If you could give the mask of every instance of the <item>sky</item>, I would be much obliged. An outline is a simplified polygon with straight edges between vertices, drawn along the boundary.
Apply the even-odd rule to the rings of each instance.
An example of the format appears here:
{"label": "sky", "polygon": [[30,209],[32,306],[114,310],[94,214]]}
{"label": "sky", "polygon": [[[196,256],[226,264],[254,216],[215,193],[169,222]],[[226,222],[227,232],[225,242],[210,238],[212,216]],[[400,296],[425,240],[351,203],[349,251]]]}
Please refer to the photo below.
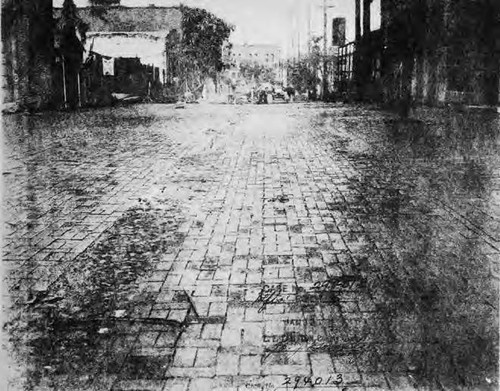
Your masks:
{"label": "sky", "polygon": [[[287,56],[298,53],[300,49],[303,54],[307,49],[307,40],[309,35],[318,36],[323,36],[323,0],[181,0],[121,0],[122,6],[147,6],[153,4],[157,6],[173,6],[183,4],[207,9],[226,21],[234,25],[235,29],[230,40],[236,44],[272,44],[279,45]],[[326,0],[328,7],[328,37],[331,37],[331,20],[335,17],[345,17],[347,24],[346,36],[348,41],[352,41],[354,37],[354,0]],[[375,0],[372,6],[372,30],[380,25],[379,9],[381,0]],[[88,5],[87,0],[74,0],[78,7]],[[54,6],[61,6],[64,0],[54,0]]]}

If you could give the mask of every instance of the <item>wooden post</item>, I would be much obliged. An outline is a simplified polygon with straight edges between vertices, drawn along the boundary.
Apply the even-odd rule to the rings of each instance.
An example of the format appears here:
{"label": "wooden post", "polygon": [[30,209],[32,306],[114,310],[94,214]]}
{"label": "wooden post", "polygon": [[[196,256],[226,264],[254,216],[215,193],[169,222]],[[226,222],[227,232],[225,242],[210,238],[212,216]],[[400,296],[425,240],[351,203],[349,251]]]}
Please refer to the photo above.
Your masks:
{"label": "wooden post", "polygon": [[62,56],[62,62],[63,80],[63,86],[64,108],[67,108],[67,98],[66,79],[66,74],[65,65],[64,56]]}
{"label": "wooden post", "polygon": [[361,37],[361,0],[355,0],[355,41],[359,41]]}
{"label": "wooden post", "polygon": [[372,0],[363,0],[363,35],[369,34],[370,30],[370,22],[371,16],[370,7]]}
{"label": "wooden post", "polygon": [[81,93],[80,76],[80,72],[78,72],[77,75],[78,91],[78,107],[81,107],[82,105],[81,97]]}

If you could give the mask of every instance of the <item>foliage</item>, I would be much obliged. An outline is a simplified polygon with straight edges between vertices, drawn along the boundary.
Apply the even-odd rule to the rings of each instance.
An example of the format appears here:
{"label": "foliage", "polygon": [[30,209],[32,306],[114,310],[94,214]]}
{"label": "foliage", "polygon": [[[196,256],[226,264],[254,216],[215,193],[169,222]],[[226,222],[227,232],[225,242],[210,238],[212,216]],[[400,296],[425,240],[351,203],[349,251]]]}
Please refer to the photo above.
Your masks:
{"label": "foliage", "polygon": [[300,92],[303,92],[316,89],[316,85],[320,82],[316,72],[316,68],[312,67],[310,63],[307,59],[303,59],[296,63],[288,64],[288,73],[289,83],[296,89]]}
{"label": "foliage", "polygon": [[[52,31],[52,26],[47,26],[45,21],[50,20],[45,13],[46,8],[44,3],[40,1],[14,0],[2,0],[1,18],[2,30],[2,36],[5,37],[8,33],[14,24],[22,18],[27,17],[31,20],[36,20],[43,24],[47,34]],[[35,37],[36,39],[40,39],[40,37]]]}
{"label": "foliage", "polygon": [[120,0],[91,0],[89,1],[92,7],[104,7],[108,6],[119,5],[120,4]]}
{"label": "foliage", "polygon": [[253,80],[258,83],[270,82],[271,83],[275,81],[276,77],[275,73],[273,69],[264,65],[252,62],[242,62],[239,67],[240,74],[247,80]]}
{"label": "foliage", "polygon": [[[77,8],[73,0],[65,0],[62,9],[60,18],[57,25],[58,29],[58,33],[61,34],[62,41],[61,43],[63,47],[70,45],[76,45],[75,37],[75,33],[78,32],[81,37],[82,43],[84,43],[89,26],[78,16]],[[70,49],[69,47],[66,49]]]}
{"label": "foliage", "polygon": [[309,55],[297,61],[287,63],[287,70],[289,82],[296,89],[301,92],[304,92],[312,90],[316,90],[316,86],[320,83],[320,79],[318,76],[318,72],[322,65],[322,56],[318,44],[320,39],[313,39],[312,42],[313,46]]}
{"label": "foliage", "polygon": [[[64,0],[60,18],[57,22],[56,34],[60,35],[61,43],[61,49],[66,52],[78,52],[83,50],[83,46],[89,26],[79,17],[77,8],[73,0]],[[107,7],[120,4],[120,0],[90,0],[90,3],[92,11],[95,15],[102,16],[105,14]],[[77,32],[80,36],[79,39],[76,35]]]}
{"label": "foliage", "polygon": [[106,11],[108,7],[118,5],[120,4],[120,0],[89,0],[91,13],[95,16],[102,18],[104,18]]}
{"label": "foliage", "polygon": [[26,5],[18,0],[7,0],[2,2],[1,22],[2,26],[2,38],[5,37],[8,31],[13,24],[16,17],[25,13],[24,9]]}
{"label": "foliage", "polygon": [[185,66],[197,70],[203,76],[214,76],[226,67],[223,61],[223,48],[231,33],[235,28],[204,9],[181,6],[182,18],[182,32],[183,30],[181,60]]}

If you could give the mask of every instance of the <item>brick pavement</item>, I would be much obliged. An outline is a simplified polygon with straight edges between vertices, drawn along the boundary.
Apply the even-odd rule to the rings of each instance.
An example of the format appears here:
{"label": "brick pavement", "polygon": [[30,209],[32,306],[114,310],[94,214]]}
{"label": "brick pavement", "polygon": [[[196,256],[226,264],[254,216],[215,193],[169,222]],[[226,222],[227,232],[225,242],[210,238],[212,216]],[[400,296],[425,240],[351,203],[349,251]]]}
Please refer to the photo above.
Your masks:
{"label": "brick pavement", "polygon": [[[425,136],[443,145],[426,145],[397,134],[387,137],[391,116],[355,107],[326,108],[318,105],[275,105],[271,106],[191,106],[184,112],[163,112],[163,107],[139,107],[134,114],[121,109],[123,128],[110,126],[102,114],[103,126],[94,131],[81,118],[67,140],[56,135],[30,146],[30,138],[15,144],[9,162],[7,205],[16,213],[8,214],[4,258],[12,274],[10,281],[29,293],[45,290],[66,275],[79,272],[70,265],[77,254],[88,252],[126,211],[144,201],[169,211],[158,219],[172,221],[174,232],[181,240],[152,260],[150,270],[137,278],[138,289],[149,293],[148,299],[127,312],[126,320],[150,320],[123,326],[125,337],[116,337],[109,351],[119,357],[117,368],[109,370],[99,388],[118,390],[233,390],[291,388],[327,390],[421,389],[434,375],[444,389],[458,389],[446,366],[456,347],[474,343],[463,340],[479,318],[485,327],[498,318],[486,303],[495,303],[499,255],[499,161],[491,147],[496,135],[481,136],[454,147],[453,154],[442,152],[451,147],[440,137]],[[432,351],[432,338],[453,341],[447,354]],[[461,320],[433,322],[434,316],[453,309],[451,318]],[[487,374],[470,381],[488,388]],[[451,338],[441,326],[458,327]],[[497,341],[495,331],[485,331],[483,337]],[[104,140],[85,132],[108,132]],[[435,373],[421,364],[441,366]],[[22,303],[28,295],[11,293]],[[471,305],[456,304],[466,298]],[[74,147],[74,165],[69,159]]]}

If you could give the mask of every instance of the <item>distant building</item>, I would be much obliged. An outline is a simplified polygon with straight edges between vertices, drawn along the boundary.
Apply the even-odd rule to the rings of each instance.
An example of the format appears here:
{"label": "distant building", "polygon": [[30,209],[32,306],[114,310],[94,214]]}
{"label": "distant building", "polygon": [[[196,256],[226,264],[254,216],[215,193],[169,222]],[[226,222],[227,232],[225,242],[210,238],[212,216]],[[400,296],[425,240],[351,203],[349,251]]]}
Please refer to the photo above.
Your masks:
{"label": "distant building", "polygon": [[233,45],[231,52],[231,58],[233,62],[238,65],[243,62],[249,62],[271,67],[278,67],[281,61],[282,54],[280,47],[276,45],[254,44],[244,44],[242,45]]}
{"label": "distant building", "polygon": [[281,47],[276,45],[260,44],[244,44],[242,45],[233,45],[229,54],[229,61],[233,64],[232,73],[236,73],[242,63],[253,64],[257,64],[274,70],[275,80],[280,82],[285,81],[284,67]]}

